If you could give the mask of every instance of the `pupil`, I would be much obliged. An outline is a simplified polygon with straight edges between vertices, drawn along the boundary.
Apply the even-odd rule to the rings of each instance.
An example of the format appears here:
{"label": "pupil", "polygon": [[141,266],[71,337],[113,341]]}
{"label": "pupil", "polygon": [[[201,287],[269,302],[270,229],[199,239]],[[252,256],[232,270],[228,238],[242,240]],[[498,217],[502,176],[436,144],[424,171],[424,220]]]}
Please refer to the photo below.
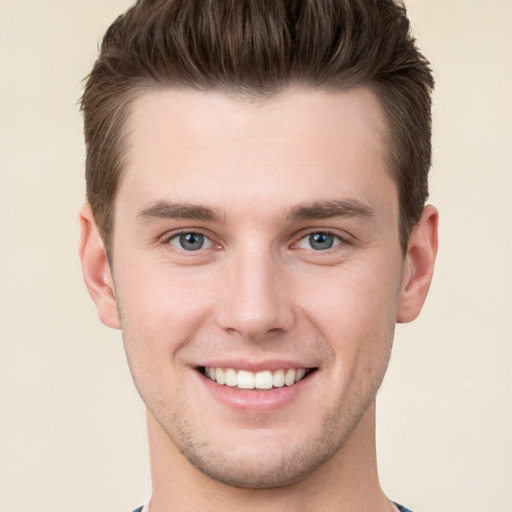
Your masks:
{"label": "pupil", "polygon": [[327,233],[316,233],[309,236],[310,244],[313,249],[319,250],[323,250],[331,248],[333,246],[334,240],[333,236]]}
{"label": "pupil", "polygon": [[199,249],[203,246],[204,240],[203,235],[195,233],[189,233],[187,234],[182,234],[180,237],[180,243],[184,249],[193,251]]}

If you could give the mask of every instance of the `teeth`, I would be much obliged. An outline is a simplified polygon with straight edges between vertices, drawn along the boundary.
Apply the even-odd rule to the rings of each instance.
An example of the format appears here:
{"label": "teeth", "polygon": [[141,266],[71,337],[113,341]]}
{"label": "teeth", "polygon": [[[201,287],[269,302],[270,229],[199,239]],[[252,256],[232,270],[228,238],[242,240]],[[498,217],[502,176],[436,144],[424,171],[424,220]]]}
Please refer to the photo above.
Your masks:
{"label": "teeth", "polygon": [[295,383],[295,381],[296,373],[294,369],[290,369],[286,372],[285,379],[285,384],[288,386],[290,386]]}
{"label": "teeth", "polygon": [[273,386],[273,380],[272,373],[269,371],[264,371],[256,373],[255,378],[255,388],[260,389],[271,389]]}
{"label": "teeth", "polygon": [[255,389],[255,376],[252,372],[240,370],[237,376],[237,386],[241,389]]}
{"label": "teeth", "polygon": [[216,368],[215,371],[215,380],[220,384],[226,384],[226,373],[223,369],[219,368]]}
{"label": "teeth", "polygon": [[263,390],[287,386],[291,386],[305,377],[306,373],[306,368],[292,369],[280,369],[273,371],[267,370],[255,373],[245,370],[241,370],[237,371],[231,368],[223,368],[205,367],[204,372],[206,377],[219,384],[242,389],[259,389]]}
{"label": "teeth", "polygon": [[278,371],[274,372],[273,379],[273,386],[276,387],[280,387],[284,386],[285,380],[285,375],[284,370],[276,370]]}
{"label": "teeth", "polygon": [[237,386],[237,372],[233,369],[230,368],[226,370],[225,375],[225,384],[228,386],[233,387]]}

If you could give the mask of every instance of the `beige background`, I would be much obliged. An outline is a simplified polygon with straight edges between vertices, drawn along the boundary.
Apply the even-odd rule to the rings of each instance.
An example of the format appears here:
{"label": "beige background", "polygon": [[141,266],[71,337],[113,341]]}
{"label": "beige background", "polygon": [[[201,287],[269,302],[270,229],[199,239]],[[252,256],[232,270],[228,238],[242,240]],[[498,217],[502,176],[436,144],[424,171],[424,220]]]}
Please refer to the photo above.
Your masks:
{"label": "beige background", "polygon": [[[82,124],[77,105],[83,78],[95,59],[96,45],[111,20],[130,3],[125,0],[0,0],[0,414],[0,501],[2,509],[17,512],[128,512],[150,492],[143,408],[135,392],[125,364],[119,333],[101,326],[82,283],[76,250],[78,235],[77,212],[84,200]],[[448,510],[456,512],[512,511],[512,228],[511,173],[512,124],[512,0],[409,0],[407,4],[419,44],[434,64],[437,80],[434,115],[435,155],[431,199],[441,210],[441,244],[435,281],[422,317],[411,325],[399,327],[392,364],[380,397],[378,435],[382,484],[389,494],[419,512]]]}

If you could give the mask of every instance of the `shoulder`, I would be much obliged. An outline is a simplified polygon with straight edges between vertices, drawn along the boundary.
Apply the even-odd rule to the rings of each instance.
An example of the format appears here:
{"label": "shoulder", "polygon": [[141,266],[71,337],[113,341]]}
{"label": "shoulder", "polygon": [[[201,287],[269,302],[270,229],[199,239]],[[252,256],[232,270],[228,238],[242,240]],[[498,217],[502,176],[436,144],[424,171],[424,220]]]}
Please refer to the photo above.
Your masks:
{"label": "shoulder", "polygon": [[[411,510],[397,503],[395,503],[396,506],[400,512],[412,512]],[[139,511],[135,511],[133,512],[137,512]]]}

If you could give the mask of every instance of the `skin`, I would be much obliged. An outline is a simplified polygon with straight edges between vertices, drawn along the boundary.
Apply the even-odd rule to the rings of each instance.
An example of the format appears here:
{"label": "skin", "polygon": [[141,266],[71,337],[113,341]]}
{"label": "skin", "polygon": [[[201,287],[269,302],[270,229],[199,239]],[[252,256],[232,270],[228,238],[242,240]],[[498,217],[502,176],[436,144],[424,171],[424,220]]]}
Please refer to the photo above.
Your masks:
{"label": "skin", "polygon": [[[80,248],[85,280],[103,323],[122,330],[129,365],[137,388],[147,407],[153,483],[152,512],[168,510],[213,510],[242,507],[246,510],[332,510],[389,511],[392,507],[379,487],[375,457],[375,396],[387,368],[396,322],[408,322],[417,316],[428,292],[437,248],[437,210],[428,206],[412,233],[406,255],[400,250],[397,188],[386,165],[385,124],[377,98],[366,88],[337,93],[290,88],[263,102],[236,100],[220,93],[167,90],[142,94],[135,102],[128,120],[129,142],[126,172],[116,196],[111,268],[91,211],[87,205],[81,212],[82,236]],[[200,371],[203,366],[221,366],[255,370],[280,368],[286,365],[312,370],[304,380],[285,391],[230,391],[204,377]],[[204,247],[195,251],[185,250],[179,235],[184,232],[204,236]],[[311,233],[332,237],[332,248],[312,246]],[[272,407],[265,402],[269,396],[278,397]]]}

